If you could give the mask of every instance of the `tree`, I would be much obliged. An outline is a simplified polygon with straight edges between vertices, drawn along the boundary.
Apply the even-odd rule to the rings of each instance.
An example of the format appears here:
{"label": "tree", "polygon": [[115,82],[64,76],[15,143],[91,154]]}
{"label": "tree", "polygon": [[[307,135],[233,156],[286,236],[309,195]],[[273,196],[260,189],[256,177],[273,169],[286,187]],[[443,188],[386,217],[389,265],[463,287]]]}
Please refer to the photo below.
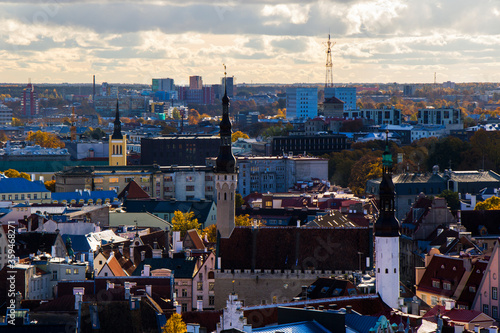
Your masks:
{"label": "tree", "polygon": [[106,134],[101,128],[94,128],[96,129],[89,128],[89,129],[85,134],[96,140],[100,140],[107,135]]}
{"label": "tree", "polygon": [[370,155],[365,155],[358,161],[353,165],[349,179],[349,186],[352,191],[357,195],[362,195],[365,191],[367,181],[370,179],[380,178],[382,175],[382,171],[381,158]]}
{"label": "tree", "polygon": [[162,333],[183,333],[187,332],[187,328],[185,323],[183,320],[181,315],[177,313],[173,313],[170,317],[167,321],[167,322],[162,328]]}
{"label": "tree", "polygon": [[50,148],[64,148],[65,144],[54,134],[46,132],[38,131],[35,133],[30,133],[27,138],[26,140],[32,142],[36,145],[40,145],[41,147]]}
{"label": "tree", "polygon": [[241,215],[235,216],[235,226],[251,226],[252,224],[252,220],[247,213],[246,215]]}
{"label": "tree", "polygon": [[21,172],[21,173],[18,171],[14,169],[9,169],[4,172],[4,175],[9,178],[24,178],[28,180],[31,180],[29,175],[27,173]]}
{"label": "tree", "polygon": [[495,196],[494,196],[487,199],[482,202],[478,202],[475,207],[474,210],[500,210],[500,198]]}
{"label": "tree", "polygon": [[236,193],[235,196],[235,208],[237,209],[239,208],[245,203],[242,196],[240,195],[242,194]]}
{"label": "tree", "polygon": [[0,133],[0,141],[3,142],[10,140],[8,139],[10,138],[6,135],[5,131],[1,130]]}
{"label": "tree", "polygon": [[217,239],[217,229],[216,224],[211,224],[213,225],[210,225],[204,229],[203,230],[202,234],[207,236],[208,241],[211,243],[216,243]]}
{"label": "tree", "polygon": [[55,185],[56,181],[54,180],[48,180],[50,181],[45,181],[44,184],[47,190],[52,191],[50,192],[55,192]]}
{"label": "tree", "polygon": [[446,201],[448,206],[452,210],[456,210],[460,209],[460,202],[458,193],[448,189],[443,191],[442,191],[440,195],[438,195],[438,197],[445,198]]}
{"label": "tree", "polygon": [[12,126],[24,126],[24,124],[20,119],[16,118],[12,118]]}
{"label": "tree", "polygon": [[181,211],[175,211],[172,220],[173,227],[173,231],[181,231],[181,237],[184,237],[188,230],[195,229],[199,231],[201,226],[197,219],[194,216],[194,212],[188,212],[184,213]]}
{"label": "tree", "polygon": [[232,142],[236,142],[239,138],[248,139],[249,137],[248,135],[240,131],[237,131],[233,133],[231,137],[232,137]]}

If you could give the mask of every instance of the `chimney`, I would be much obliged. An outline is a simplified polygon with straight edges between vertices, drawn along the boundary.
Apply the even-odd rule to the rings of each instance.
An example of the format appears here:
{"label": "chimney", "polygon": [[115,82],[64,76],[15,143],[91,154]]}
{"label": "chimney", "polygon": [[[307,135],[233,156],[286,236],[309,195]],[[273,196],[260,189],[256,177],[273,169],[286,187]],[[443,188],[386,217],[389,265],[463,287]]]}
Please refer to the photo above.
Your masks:
{"label": "chimney", "polygon": [[141,261],[142,263],[145,259],[145,257],[146,251],[141,251]]}
{"label": "chimney", "polygon": [[186,325],[187,333],[200,333],[200,326],[199,324],[195,324],[191,323]]}
{"label": "chimney", "polygon": [[185,252],[185,256],[187,257],[191,257],[191,249],[186,249]]}
{"label": "chimney", "polygon": [[89,265],[93,270],[94,262],[94,253],[90,248],[89,253]]}
{"label": "chimney", "polygon": [[445,310],[447,311],[452,310],[455,306],[455,301],[450,299],[445,301]]}
{"label": "chimney", "polygon": [[298,220],[297,218],[297,225],[296,223],[297,228],[300,228],[301,227],[300,222],[299,218]]}
{"label": "chimney", "polygon": [[489,329],[489,333],[498,333],[498,327],[494,326],[490,326]]}
{"label": "chimney", "polygon": [[141,276],[150,276],[150,274],[151,266],[149,265],[144,265],[144,268],[142,272],[141,271]]}
{"label": "chimney", "polygon": [[83,299],[83,294],[79,292],[74,295],[75,297],[75,301],[74,308],[75,310],[79,310],[81,305],[81,303]]}
{"label": "chimney", "polygon": [[125,287],[125,291],[124,296],[125,300],[129,300],[131,296],[130,287],[131,286],[126,285]]}
{"label": "chimney", "polygon": [[131,246],[129,249],[130,255],[130,260],[134,263],[135,263],[134,256],[134,247]]}
{"label": "chimney", "polygon": [[[197,300],[197,310],[199,311],[203,311],[203,300]],[[491,332],[489,333],[493,333],[495,332]]]}
{"label": "chimney", "polygon": [[154,249],[153,248],[152,253],[153,258],[162,258],[162,249]]}
{"label": "chimney", "polygon": [[478,324],[475,324],[474,328],[474,332],[479,333],[480,327]]}
{"label": "chimney", "polygon": [[463,333],[464,331],[464,326],[459,324],[455,323],[454,329],[454,333]]}
{"label": "chimney", "polygon": [[181,314],[181,305],[178,304],[174,307],[176,308],[176,313]]}
{"label": "chimney", "polygon": [[329,309],[332,310],[337,310],[337,304],[329,304]]}
{"label": "chimney", "polygon": [[114,283],[113,283],[109,281],[107,281],[106,286],[106,290],[114,289]]}
{"label": "chimney", "polygon": [[147,285],[145,286],[146,292],[149,296],[152,296],[152,285]]}
{"label": "chimney", "polygon": [[80,260],[81,262],[85,262],[85,253],[81,253],[80,256]]}
{"label": "chimney", "polygon": [[168,254],[170,259],[172,259],[174,255],[174,250],[169,250]]}
{"label": "chimney", "polygon": [[119,251],[123,256],[124,252],[124,246],[125,245],[121,244],[119,246]]}

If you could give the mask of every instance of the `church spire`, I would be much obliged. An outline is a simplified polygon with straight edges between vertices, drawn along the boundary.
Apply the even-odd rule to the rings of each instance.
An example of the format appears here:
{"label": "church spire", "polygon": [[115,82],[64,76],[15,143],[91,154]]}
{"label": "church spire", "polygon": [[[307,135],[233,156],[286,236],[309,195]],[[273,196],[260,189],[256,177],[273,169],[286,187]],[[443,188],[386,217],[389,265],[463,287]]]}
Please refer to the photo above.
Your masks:
{"label": "church spire", "polygon": [[393,163],[392,159],[392,155],[389,148],[388,136],[390,132],[386,131],[386,146],[382,160],[382,179],[379,192],[380,204],[380,214],[375,224],[375,235],[383,237],[399,237],[400,234],[399,229],[400,225],[395,216],[395,187],[392,180],[392,167]]}
{"label": "church spire", "polygon": [[116,105],[116,110],[114,124],[114,131],[112,135],[112,139],[123,139],[123,137],[121,131],[121,122],[119,118],[119,103],[117,98]]}
{"label": "church spire", "polygon": [[[222,119],[220,123],[220,138],[221,142],[219,150],[219,154],[216,161],[216,167],[215,171],[218,173],[236,173],[236,160],[232,152],[231,146],[232,140],[232,132],[231,123],[229,117],[229,99],[227,95],[227,84],[225,79],[224,91],[225,91],[224,95],[222,99]],[[224,74],[226,79],[226,67],[224,64]]]}

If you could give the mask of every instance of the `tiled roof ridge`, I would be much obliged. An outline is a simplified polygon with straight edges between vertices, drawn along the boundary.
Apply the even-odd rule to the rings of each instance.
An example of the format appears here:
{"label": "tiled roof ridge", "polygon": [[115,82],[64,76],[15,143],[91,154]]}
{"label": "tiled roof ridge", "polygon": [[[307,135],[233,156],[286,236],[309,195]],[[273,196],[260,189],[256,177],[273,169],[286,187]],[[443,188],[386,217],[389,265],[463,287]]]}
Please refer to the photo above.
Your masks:
{"label": "tiled roof ridge", "polygon": [[325,298],[310,300],[293,302],[283,303],[271,304],[243,307],[244,311],[251,310],[270,308],[284,306],[290,306],[292,307],[297,305],[301,305],[316,304],[329,302],[342,301],[354,300],[373,299],[377,299],[380,297],[376,294],[364,294],[366,295],[347,296],[335,297]]}

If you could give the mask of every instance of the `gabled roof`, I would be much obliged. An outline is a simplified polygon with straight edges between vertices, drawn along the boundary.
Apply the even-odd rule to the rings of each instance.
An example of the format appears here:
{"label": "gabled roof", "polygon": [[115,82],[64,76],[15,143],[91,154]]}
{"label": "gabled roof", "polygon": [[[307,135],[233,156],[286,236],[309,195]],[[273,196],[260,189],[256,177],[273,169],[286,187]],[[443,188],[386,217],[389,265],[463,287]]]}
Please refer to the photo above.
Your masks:
{"label": "gabled roof", "polygon": [[316,217],[313,221],[307,223],[306,226],[311,227],[309,226],[324,227],[356,227],[357,225],[351,220],[343,214],[336,210],[332,210],[325,215],[321,215]]}
{"label": "gabled roof", "polygon": [[187,231],[184,242],[189,241],[193,244],[194,249],[200,250],[204,250],[205,248],[204,244],[200,236],[197,231],[198,230],[192,229]]}
{"label": "gabled roof", "polygon": [[446,310],[444,306],[440,305],[436,305],[436,306],[429,310],[423,317],[424,318],[434,317],[438,314],[448,317],[453,321],[456,322],[470,323],[472,321],[477,317],[483,313],[479,311],[474,310],[456,309]]}
{"label": "gabled roof", "polygon": [[101,272],[107,265],[114,276],[125,276],[127,275],[122,268],[115,257],[113,256],[111,256],[107,261],[105,265],[101,268]]}
{"label": "gabled roof", "polygon": [[[417,287],[418,290],[430,292],[436,294],[440,294],[445,297],[452,297],[458,287],[461,280],[466,271],[464,259],[460,258],[446,256],[435,254],[426,268],[424,273]],[[449,282],[451,285],[451,289],[447,290],[443,289],[443,281]],[[439,288],[433,286],[433,280],[439,281]]]}
{"label": "gabled roof", "polygon": [[118,195],[119,200],[120,199],[148,199],[150,198],[149,194],[144,191],[134,180],[131,180],[125,187]]}

